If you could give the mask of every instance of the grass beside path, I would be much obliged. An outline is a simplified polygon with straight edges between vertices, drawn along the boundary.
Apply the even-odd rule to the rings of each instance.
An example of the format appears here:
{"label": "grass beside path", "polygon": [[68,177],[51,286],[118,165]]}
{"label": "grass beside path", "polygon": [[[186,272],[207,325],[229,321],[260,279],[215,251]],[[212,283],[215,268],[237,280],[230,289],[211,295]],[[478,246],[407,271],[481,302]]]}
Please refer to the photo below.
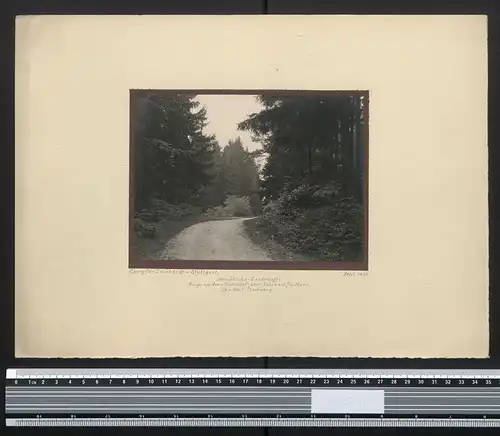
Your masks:
{"label": "grass beside path", "polygon": [[293,252],[288,248],[285,247],[274,240],[274,238],[263,229],[257,226],[259,218],[252,218],[254,219],[245,220],[243,223],[245,231],[249,239],[254,243],[270,253],[273,259],[277,261],[303,261],[308,260],[306,257]]}
{"label": "grass beside path", "polygon": [[134,253],[134,257],[138,259],[153,259],[158,258],[160,253],[164,250],[167,241],[174,237],[188,227],[202,221],[203,216],[199,215],[192,215],[179,220],[165,219],[155,223],[155,227],[156,231],[154,237],[150,238],[135,236],[132,241]]}

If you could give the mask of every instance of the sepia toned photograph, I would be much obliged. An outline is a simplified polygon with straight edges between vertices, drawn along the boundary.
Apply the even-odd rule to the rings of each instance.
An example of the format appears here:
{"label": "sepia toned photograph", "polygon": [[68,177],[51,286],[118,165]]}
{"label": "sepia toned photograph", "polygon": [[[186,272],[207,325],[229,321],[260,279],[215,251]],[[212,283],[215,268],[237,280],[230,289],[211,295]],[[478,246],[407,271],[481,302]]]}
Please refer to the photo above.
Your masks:
{"label": "sepia toned photograph", "polygon": [[366,269],[367,211],[367,114],[368,92],[265,92],[260,94],[208,93],[153,90],[131,90],[131,184],[130,267],[161,267],[244,268]]}

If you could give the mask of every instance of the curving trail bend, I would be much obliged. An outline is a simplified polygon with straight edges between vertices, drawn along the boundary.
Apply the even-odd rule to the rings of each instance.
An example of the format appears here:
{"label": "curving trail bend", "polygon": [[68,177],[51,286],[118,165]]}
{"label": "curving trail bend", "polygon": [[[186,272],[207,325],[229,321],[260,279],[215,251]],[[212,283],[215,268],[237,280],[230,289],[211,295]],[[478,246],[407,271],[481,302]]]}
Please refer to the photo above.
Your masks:
{"label": "curving trail bend", "polygon": [[162,259],[192,260],[228,260],[251,261],[266,261],[273,260],[267,252],[248,239],[243,228],[243,222],[249,218],[237,218],[233,219],[209,221],[195,224],[185,229],[175,237],[168,242],[161,256]]}

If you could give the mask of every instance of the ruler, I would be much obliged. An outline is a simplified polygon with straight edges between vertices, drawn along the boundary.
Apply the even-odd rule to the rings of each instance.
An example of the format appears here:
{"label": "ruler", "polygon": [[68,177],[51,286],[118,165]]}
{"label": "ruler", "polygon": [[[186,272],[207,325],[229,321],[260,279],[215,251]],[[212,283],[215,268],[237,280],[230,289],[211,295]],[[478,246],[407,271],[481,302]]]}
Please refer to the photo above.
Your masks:
{"label": "ruler", "polygon": [[63,369],[18,369],[6,370],[6,426],[207,426],[320,427],[500,427],[500,371],[488,370],[359,370],[237,369],[146,369],[142,368],[100,369],[81,368]]}

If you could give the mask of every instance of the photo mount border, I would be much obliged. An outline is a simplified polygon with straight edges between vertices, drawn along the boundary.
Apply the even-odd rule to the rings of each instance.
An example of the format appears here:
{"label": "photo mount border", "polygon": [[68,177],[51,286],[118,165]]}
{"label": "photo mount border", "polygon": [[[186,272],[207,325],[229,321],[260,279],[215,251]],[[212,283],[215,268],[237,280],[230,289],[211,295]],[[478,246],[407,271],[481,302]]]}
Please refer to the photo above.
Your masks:
{"label": "photo mount border", "polygon": [[[131,88],[129,92],[129,206],[128,263],[128,269],[166,269],[227,270],[303,270],[322,271],[326,270],[345,271],[368,271],[369,261],[369,152],[370,112],[369,90],[330,90],[278,89],[185,89]],[[136,124],[132,109],[135,93],[156,91],[203,95],[254,95],[269,94],[275,96],[330,96],[346,94],[363,96],[365,100],[365,126],[363,130],[364,147],[363,172],[363,259],[359,261],[337,261],[321,260],[299,261],[265,261],[187,260],[165,259],[146,259],[138,258],[133,251],[132,243],[135,189],[134,176],[134,136]]]}

